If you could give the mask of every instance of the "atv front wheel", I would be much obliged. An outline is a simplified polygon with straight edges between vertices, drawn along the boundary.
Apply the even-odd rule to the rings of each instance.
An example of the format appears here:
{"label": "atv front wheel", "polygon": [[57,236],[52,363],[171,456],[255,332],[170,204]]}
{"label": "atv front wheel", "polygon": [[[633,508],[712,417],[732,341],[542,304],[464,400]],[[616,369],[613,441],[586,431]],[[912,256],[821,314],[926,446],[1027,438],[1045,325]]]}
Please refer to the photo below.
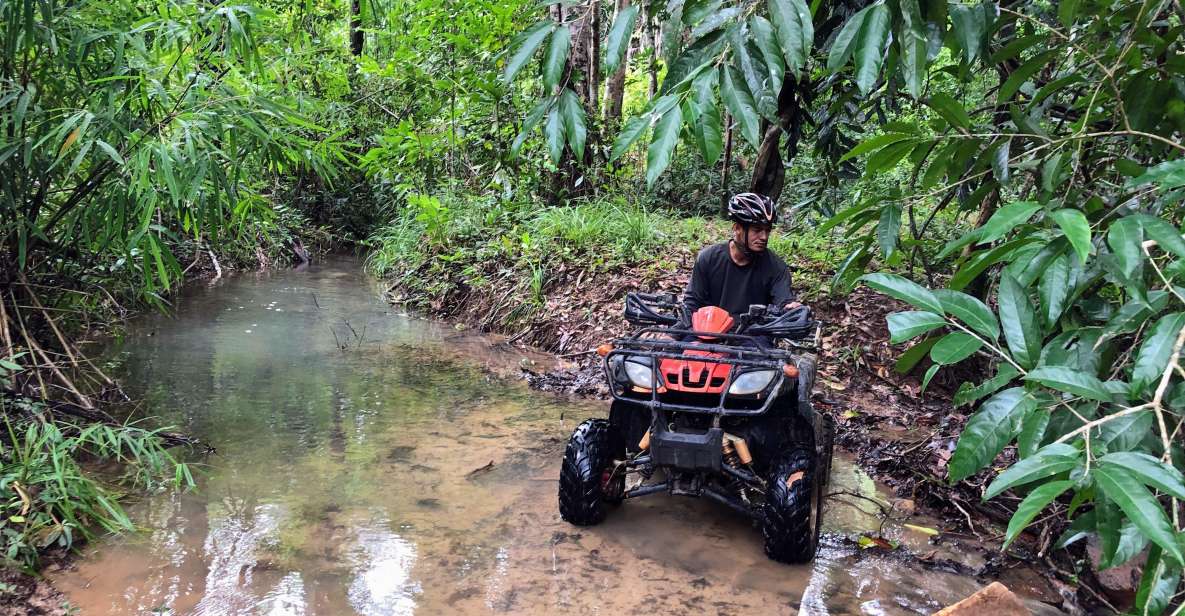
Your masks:
{"label": "atv front wheel", "polygon": [[579,425],[570,438],[565,451],[559,483],[559,506],[561,517],[573,525],[586,526],[598,524],[606,518],[608,505],[620,503],[624,492],[624,468],[618,469],[615,463],[613,453],[614,438],[612,429],[608,421],[601,419],[589,419]]}
{"label": "atv front wheel", "polygon": [[766,500],[761,513],[761,523],[766,554],[773,560],[788,563],[806,563],[813,559],[817,547],[821,525],[823,483],[816,475],[815,455],[809,448],[795,448],[772,465],[768,478]]}

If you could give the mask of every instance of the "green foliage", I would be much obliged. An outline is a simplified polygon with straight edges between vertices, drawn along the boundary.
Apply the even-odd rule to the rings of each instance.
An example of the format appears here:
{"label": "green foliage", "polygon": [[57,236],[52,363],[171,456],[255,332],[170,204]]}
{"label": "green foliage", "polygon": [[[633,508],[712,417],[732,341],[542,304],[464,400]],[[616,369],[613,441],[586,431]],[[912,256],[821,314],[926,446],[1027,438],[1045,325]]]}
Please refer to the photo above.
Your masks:
{"label": "green foliage", "polygon": [[[77,425],[59,421],[51,422],[36,414],[26,419],[16,419],[26,413],[45,413],[43,409],[24,402],[12,402],[4,405],[4,425],[0,435],[0,492],[7,496],[0,506],[0,556],[7,565],[34,567],[39,551],[50,546],[70,548],[79,540],[92,538],[96,531],[130,531],[135,527],[120,505],[119,486],[150,488],[165,480],[174,487],[192,487],[194,483],[188,467],[171,456],[156,432],[132,426],[112,426],[103,424]],[[103,481],[82,465],[96,462],[117,463],[124,471],[124,476],[112,482]]]}

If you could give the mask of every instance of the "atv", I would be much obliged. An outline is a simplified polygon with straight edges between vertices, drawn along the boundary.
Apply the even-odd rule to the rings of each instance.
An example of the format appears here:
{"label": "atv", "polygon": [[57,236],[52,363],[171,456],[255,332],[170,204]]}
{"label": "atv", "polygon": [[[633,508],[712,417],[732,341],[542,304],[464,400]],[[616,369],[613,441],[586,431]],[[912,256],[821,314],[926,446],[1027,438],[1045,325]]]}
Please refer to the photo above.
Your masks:
{"label": "atv", "polygon": [[702,307],[690,316],[673,294],[628,293],[625,302],[625,317],[637,330],[598,348],[613,399],[607,419],[588,419],[576,427],[566,446],[559,483],[559,508],[562,518],[577,526],[595,525],[604,520],[610,508],[628,499],[661,493],[709,498],[753,519],[762,532],[766,554],[774,560],[789,563],[808,563],[815,555],[820,533],[824,492],[830,474],[834,429],[832,418],[814,411],[811,402],[819,328],[806,306],[787,310],[755,304],[744,314],[735,316],[716,306]]}

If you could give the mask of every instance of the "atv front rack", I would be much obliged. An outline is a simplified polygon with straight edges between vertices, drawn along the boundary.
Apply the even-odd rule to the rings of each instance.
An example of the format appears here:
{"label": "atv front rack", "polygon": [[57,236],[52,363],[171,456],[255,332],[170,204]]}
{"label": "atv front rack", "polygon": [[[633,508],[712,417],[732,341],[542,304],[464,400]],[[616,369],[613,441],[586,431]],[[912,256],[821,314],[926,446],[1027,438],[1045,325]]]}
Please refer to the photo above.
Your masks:
{"label": "atv front rack", "polygon": [[[778,392],[788,378],[782,368],[788,363],[797,365],[797,355],[786,350],[766,347],[756,337],[742,334],[720,334],[668,327],[646,327],[630,336],[613,340],[613,349],[606,354],[603,366],[611,393],[615,399],[663,411],[680,411],[721,415],[760,415],[766,412],[776,395],[766,395],[759,408],[740,408],[728,404],[730,398],[753,401],[753,397],[742,397],[728,393],[735,378],[741,373],[756,369],[774,370],[775,376],[762,392]],[[714,405],[695,405],[659,400],[659,394],[665,392],[665,382],[658,369],[662,358],[711,364],[725,364],[733,366]],[[653,386],[649,390],[649,399],[626,396],[627,387],[620,389],[611,368],[613,357],[649,359]],[[701,336],[733,344],[710,343],[702,341],[685,341],[680,338]],[[687,351],[722,353],[723,357],[707,357],[700,355],[688,355]],[[646,335],[665,337],[642,337]]]}

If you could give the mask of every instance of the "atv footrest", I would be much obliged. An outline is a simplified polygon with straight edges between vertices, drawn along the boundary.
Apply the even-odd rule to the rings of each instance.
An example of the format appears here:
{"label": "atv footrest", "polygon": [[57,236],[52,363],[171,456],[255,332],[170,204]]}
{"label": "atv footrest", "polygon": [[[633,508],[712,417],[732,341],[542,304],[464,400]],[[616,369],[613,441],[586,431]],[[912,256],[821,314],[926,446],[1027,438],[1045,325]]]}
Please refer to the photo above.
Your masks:
{"label": "atv footrest", "polygon": [[662,429],[653,432],[650,443],[652,460],[656,466],[671,467],[682,470],[703,470],[717,472],[721,471],[723,430],[719,428],[712,428],[703,433],[676,432]]}

